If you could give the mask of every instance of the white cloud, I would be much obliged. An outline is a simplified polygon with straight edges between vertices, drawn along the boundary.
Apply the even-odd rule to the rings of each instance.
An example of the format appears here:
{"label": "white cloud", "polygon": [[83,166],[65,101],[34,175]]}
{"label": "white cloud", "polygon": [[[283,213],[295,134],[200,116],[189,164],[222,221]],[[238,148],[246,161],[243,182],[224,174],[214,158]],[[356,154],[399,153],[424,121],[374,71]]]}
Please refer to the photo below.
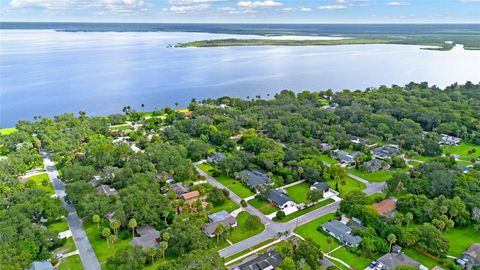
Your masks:
{"label": "white cloud", "polygon": [[199,4],[208,4],[218,2],[224,2],[227,0],[169,0],[169,3],[174,6],[183,6]]}
{"label": "white cloud", "polygon": [[388,2],[387,5],[390,6],[405,6],[411,4],[407,2]]}
{"label": "white cloud", "polygon": [[348,9],[348,7],[343,5],[327,5],[323,6],[319,6],[318,9],[323,10],[339,10]]}
{"label": "white cloud", "polygon": [[300,7],[300,11],[307,12],[313,11],[312,10],[312,9],[307,7]]}
{"label": "white cloud", "polygon": [[97,13],[107,11],[117,13],[133,13],[148,10],[148,5],[142,0],[97,0],[93,1],[83,0],[11,0],[9,3],[10,7],[15,8],[35,9],[54,10],[92,9]]}
{"label": "white cloud", "polygon": [[209,4],[198,4],[196,5],[192,5],[174,6],[170,7],[169,10],[176,13],[189,13],[204,10],[209,8],[210,7]]}
{"label": "white cloud", "polygon": [[282,3],[270,0],[265,0],[267,1],[241,1],[236,4],[240,7],[249,8],[268,7],[278,7],[283,5]]}

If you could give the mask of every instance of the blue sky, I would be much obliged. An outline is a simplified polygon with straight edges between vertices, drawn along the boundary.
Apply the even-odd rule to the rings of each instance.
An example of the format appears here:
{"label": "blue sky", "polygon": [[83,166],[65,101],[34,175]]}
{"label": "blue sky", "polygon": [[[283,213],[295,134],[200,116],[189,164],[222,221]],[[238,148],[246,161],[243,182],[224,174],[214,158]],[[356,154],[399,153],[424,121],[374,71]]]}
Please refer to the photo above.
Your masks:
{"label": "blue sky", "polygon": [[456,23],[469,22],[480,23],[480,0],[337,0],[0,0],[0,15],[2,21],[69,21],[92,22],[227,22],[260,23]]}

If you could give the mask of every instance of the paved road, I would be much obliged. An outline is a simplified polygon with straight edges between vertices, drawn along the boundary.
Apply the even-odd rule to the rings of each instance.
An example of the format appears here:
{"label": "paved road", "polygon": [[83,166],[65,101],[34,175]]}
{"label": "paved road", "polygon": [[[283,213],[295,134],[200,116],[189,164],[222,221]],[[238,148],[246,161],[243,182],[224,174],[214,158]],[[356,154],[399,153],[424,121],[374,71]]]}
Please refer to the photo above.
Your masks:
{"label": "paved road", "polygon": [[92,248],[81,221],[73,207],[69,204],[65,202],[64,198],[66,194],[65,189],[65,184],[59,179],[59,175],[54,163],[51,159],[49,153],[43,150],[41,153],[44,159],[44,164],[57,196],[61,199],[64,204],[64,206],[68,211],[67,222],[73,238],[76,245],[83,265],[86,270],[101,270],[99,262]]}
{"label": "paved road", "polygon": [[[290,232],[298,226],[300,226],[326,214],[334,212],[338,209],[340,202],[336,202],[314,210],[297,218],[285,223],[275,222],[271,220],[258,210],[249,204],[245,209],[248,213],[258,216],[263,224],[265,225],[265,230],[261,233],[218,251],[221,257],[228,257],[269,239],[277,237],[279,232]],[[207,174],[196,166],[202,161],[194,164],[199,174],[203,175],[208,183],[216,187],[229,190],[224,186],[215,179]],[[239,205],[242,199],[234,193],[230,191],[230,198]]]}

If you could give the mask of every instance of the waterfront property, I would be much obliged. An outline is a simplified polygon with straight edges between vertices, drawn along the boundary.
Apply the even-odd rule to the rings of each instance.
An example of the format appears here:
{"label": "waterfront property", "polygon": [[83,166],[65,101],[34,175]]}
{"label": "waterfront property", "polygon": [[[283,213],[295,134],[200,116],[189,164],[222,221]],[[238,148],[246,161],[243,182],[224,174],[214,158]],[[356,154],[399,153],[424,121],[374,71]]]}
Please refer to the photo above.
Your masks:
{"label": "waterfront property", "polygon": [[362,240],[360,236],[358,236],[352,235],[352,229],[346,225],[337,220],[333,220],[328,222],[321,225],[321,226],[323,230],[331,235],[339,241],[350,247],[358,247]]}

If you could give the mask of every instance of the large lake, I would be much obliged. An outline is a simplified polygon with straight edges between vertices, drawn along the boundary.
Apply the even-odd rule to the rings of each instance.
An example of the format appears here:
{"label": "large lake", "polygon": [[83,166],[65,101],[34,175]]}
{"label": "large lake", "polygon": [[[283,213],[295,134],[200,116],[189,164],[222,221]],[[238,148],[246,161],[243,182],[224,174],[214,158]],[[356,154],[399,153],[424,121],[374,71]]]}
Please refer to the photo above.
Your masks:
{"label": "large lake", "polygon": [[193,40],[233,37],[236,35],[191,33],[153,32],[59,32],[51,30],[0,30],[0,127],[11,127],[20,119],[31,120],[36,115],[51,116],[65,112],[86,111],[88,115],[102,115],[120,112],[123,106],[128,105],[140,109],[140,104],[145,104],[145,111],[179,103],[179,107],[185,106],[193,98],[201,99],[209,97],[234,96],[243,98],[276,93],[283,89],[301,90],[350,89],[362,89],[373,86],[397,84],[403,85],[413,81],[425,81],[442,87],[455,82],[480,81],[480,51],[466,51],[459,45],[451,51],[441,51],[421,50],[419,46],[399,45],[360,45],[293,47],[230,47],[208,48],[169,48],[168,45]]}

